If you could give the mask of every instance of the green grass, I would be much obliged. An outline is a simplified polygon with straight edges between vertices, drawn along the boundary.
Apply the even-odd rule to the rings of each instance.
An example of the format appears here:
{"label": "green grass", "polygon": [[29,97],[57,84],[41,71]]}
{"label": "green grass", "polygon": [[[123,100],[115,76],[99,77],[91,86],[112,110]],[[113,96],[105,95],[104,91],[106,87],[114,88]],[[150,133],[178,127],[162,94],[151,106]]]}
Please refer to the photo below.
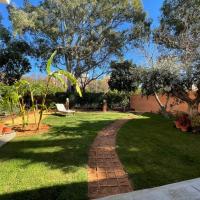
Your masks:
{"label": "green grass", "polygon": [[153,187],[190,179],[200,177],[200,135],[196,135],[188,133],[183,133],[173,127],[173,122],[162,117],[162,116],[151,114],[141,116],[129,122],[120,129],[117,140],[118,150],[119,156],[133,184],[135,189],[141,189]]}
{"label": "green grass", "polygon": [[17,138],[0,149],[0,200],[38,200],[42,199],[55,200],[66,200],[87,199],[87,168],[88,150],[98,131],[113,121],[118,118],[126,117],[128,114],[116,113],[78,113],[74,116],[63,117],[59,116],[49,116],[44,122],[52,126],[52,127],[49,133],[47,134],[30,137]]}

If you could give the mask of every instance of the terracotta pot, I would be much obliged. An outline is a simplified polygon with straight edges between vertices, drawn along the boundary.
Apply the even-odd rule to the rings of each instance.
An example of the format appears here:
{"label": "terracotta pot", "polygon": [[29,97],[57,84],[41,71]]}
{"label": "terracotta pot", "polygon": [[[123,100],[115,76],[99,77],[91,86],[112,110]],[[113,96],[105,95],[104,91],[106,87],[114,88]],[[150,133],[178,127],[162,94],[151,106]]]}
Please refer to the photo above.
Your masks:
{"label": "terracotta pot", "polygon": [[0,124],[0,134],[2,134],[4,126],[3,124]]}
{"label": "terracotta pot", "polygon": [[2,132],[4,133],[2,134],[8,134],[12,132],[12,129],[8,127],[4,127]]}

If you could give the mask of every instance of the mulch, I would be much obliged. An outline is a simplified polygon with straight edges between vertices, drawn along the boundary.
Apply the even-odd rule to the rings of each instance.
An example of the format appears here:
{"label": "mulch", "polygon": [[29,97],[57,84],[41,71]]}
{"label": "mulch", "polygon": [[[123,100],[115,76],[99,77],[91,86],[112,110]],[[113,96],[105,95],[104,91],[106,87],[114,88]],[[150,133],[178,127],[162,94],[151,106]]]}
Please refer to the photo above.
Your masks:
{"label": "mulch", "polygon": [[27,125],[23,130],[22,125],[16,125],[13,127],[12,128],[15,132],[16,130],[16,136],[19,137],[33,136],[43,134],[48,132],[50,127],[49,126],[45,124],[41,124],[40,127],[39,131],[38,129],[37,131],[37,125],[35,124],[31,124]]}

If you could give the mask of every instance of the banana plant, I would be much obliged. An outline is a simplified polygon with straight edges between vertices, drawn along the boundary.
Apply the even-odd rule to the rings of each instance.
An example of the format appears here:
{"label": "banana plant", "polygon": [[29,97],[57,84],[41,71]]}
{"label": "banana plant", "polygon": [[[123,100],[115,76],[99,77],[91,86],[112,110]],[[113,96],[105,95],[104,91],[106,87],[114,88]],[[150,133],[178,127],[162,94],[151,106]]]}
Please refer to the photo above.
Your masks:
{"label": "banana plant", "polygon": [[14,112],[18,106],[19,98],[14,86],[6,86],[6,89],[4,93],[3,97],[2,97],[0,102],[3,107],[8,109],[10,115],[12,120],[12,125],[14,125],[15,121],[14,122],[15,117],[14,114],[15,116]]}
{"label": "banana plant", "polygon": [[17,94],[16,97],[18,98],[18,102],[20,110],[20,113],[22,117],[22,127],[25,128],[25,127],[28,122],[28,114],[27,117],[27,122],[26,119],[26,105],[25,101],[24,96],[29,90],[29,82],[25,80],[20,80],[14,84],[15,92]]}
{"label": "banana plant", "polygon": [[82,98],[82,94],[80,88],[76,79],[72,74],[66,71],[62,70],[51,71],[51,67],[53,60],[57,53],[57,51],[54,51],[52,55],[50,57],[48,61],[46,66],[47,80],[45,88],[45,91],[42,100],[41,108],[40,113],[37,129],[38,131],[40,128],[40,126],[44,111],[46,107],[45,105],[48,92],[50,83],[52,79],[53,78],[57,80],[66,88],[67,88],[67,84],[65,80],[64,80],[65,78],[68,79],[69,83],[70,81],[72,85],[74,85],[76,90],[80,97],[81,96]]}
{"label": "banana plant", "polygon": [[36,106],[35,102],[34,93],[37,88],[36,88],[32,85],[29,83],[28,84],[30,94],[31,102],[31,108],[33,111],[35,124],[37,124],[36,110]]}

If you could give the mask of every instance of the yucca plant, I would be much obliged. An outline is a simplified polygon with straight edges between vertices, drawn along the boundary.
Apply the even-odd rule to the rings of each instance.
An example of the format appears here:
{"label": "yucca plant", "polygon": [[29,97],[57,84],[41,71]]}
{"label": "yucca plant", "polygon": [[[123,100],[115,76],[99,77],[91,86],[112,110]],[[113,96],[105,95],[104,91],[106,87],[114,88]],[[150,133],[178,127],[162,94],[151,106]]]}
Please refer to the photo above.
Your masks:
{"label": "yucca plant", "polygon": [[45,105],[48,92],[50,83],[52,79],[53,78],[59,81],[63,86],[67,88],[67,84],[65,80],[64,81],[65,77],[71,84],[72,85],[74,85],[76,90],[79,95],[79,96],[83,96],[82,95],[80,88],[76,79],[72,74],[66,71],[62,70],[51,71],[51,67],[53,60],[57,53],[57,51],[54,51],[54,52],[49,59],[46,66],[47,80],[45,88],[45,91],[42,99],[42,103],[41,106],[39,119],[37,129],[38,131],[40,128],[40,126],[44,111],[46,108],[46,106]]}

